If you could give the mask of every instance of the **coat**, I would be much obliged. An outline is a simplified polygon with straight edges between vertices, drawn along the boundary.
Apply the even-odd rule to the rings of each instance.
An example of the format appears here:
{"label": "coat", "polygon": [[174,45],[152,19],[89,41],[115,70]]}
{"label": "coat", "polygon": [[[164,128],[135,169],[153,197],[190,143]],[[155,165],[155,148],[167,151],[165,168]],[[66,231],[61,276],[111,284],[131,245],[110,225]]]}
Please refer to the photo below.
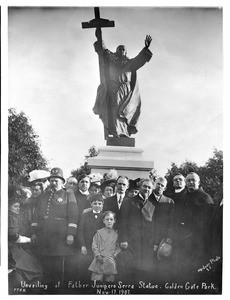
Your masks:
{"label": "coat", "polygon": [[42,197],[38,207],[35,212],[31,226],[31,232],[37,234],[38,244],[39,250],[41,255],[56,256],[60,256],[73,255],[75,251],[74,250],[73,246],[66,244],[66,239],[67,235],[76,235],[78,212],[76,200],[72,191],[65,191],[64,189],[54,192],[47,190]]}
{"label": "coat", "polygon": [[150,196],[149,200],[153,205],[154,210],[151,221],[145,219],[142,213],[143,201],[139,194],[134,197],[125,201],[122,205],[121,210],[121,224],[119,231],[120,242],[127,241],[135,255],[136,259],[135,261],[137,269],[149,271],[153,269],[153,253],[154,245],[159,245],[162,239],[171,236],[174,203],[172,199],[162,196],[159,202],[157,202],[154,196]]}
{"label": "coat", "polygon": [[188,270],[200,268],[204,264],[208,263],[210,256],[212,233],[212,228],[211,224],[214,207],[213,201],[210,196],[206,193],[201,188],[193,192],[186,191],[182,199],[182,205],[181,214],[176,216],[178,217],[177,224],[175,228],[175,234],[180,254],[179,258],[181,265],[184,260],[184,265]]}
{"label": "coat", "polygon": [[171,238],[172,240],[173,234],[173,223],[174,219],[175,205],[173,199],[170,198],[163,195],[162,194],[158,202],[155,198],[154,194],[151,194],[150,199],[152,200],[155,207],[153,222],[154,230],[154,244],[158,246],[162,240],[162,239],[167,238]]}
{"label": "coat", "polygon": [[78,225],[79,225],[83,211],[86,209],[91,207],[91,205],[89,199],[89,195],[82,194],[78,189],[74,194],[75,196],[78,208]]}
{"label": "coat", "polygon": [[[107,228],[103,227],[102,229],[97,230],[97,232],[93,238],[92,249],[94,254],[94,258],[90,266],[89,265],[89,270],[95,273],[102,274],[104,274],[103,269],[100,265],[102,264],[97,260],[97,256],[101,256],[107,258],[112,258],[116,257],[120,250],[117,242],[118,236],[117,232],[113,229],[109,230],[109,232]],[[116,266],[111,274],[117,274],[117,271]]]}
{"label": "coat", "polygon": [[20,236],[25,236],[29,237],[29,233],[28,220],[24,218],[25,215],[18,214],[12,213],[14,212],[9,211],[8,222],[8,227],[9,249],[9,253],[11,258],[14,262],[14,267],[19,274],[25,281],[30,281],[41,278],[42,274],[42,269],[41,265],[39,261],[33,252],[33,246],[29,243],[21,244],[16,242]]}

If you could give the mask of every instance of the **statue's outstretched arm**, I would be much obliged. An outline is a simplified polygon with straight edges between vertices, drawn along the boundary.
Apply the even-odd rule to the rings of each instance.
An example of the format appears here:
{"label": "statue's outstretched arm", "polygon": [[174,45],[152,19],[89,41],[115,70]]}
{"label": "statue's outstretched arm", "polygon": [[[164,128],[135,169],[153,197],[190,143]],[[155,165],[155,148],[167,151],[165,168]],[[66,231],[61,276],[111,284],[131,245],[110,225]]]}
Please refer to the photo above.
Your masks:
{"label": "statue's outstretched arm", "polygon": [[150,35],[146,35],[145,42],[145,47],[146,49],[149,48],[150,44],[151,44],[152,38]]}

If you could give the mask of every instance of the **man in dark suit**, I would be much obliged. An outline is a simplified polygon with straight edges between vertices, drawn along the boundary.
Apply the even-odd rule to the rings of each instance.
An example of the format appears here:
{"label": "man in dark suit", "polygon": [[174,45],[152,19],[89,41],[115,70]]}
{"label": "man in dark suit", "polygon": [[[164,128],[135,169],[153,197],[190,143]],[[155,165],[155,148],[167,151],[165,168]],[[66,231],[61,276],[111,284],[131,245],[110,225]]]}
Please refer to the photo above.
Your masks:
{"label": "man in dark suit", "polygon": [[126,190],[128,189],[129,185],[129,181],[127,177],[125,176],[119,176],[116,183],[116,194],[113,196],[106,199],[104,203],[103,211],[111,211],[115,213],[116,215],[116,219],[115,228],[118,228],[120,219],[120,212],[121,206],[126,196]]}
{"label": "man in dark suit", "polygon": [[91,207],[89,200],[89,192],[90,182],[90,178],[88,175],[84,174],[78,178],[78,188],[74,194],[77,202],[78,208],[78,224],[79,224],[82,214],[83,210]]}
{"label": "man in dark suit", "polygon": [[157,178],[155,183],[155,187],[151,196],[150,197],[152,201],[155,206],[154,217],[154,250],[156,251],[162,239],[167,238],[172,241],[173,231],[174,209],[174,201],[170,198],[165,196],[163,193],[166,190],[167,182],[166,178],[162,177],[158,177],[160,178]]}

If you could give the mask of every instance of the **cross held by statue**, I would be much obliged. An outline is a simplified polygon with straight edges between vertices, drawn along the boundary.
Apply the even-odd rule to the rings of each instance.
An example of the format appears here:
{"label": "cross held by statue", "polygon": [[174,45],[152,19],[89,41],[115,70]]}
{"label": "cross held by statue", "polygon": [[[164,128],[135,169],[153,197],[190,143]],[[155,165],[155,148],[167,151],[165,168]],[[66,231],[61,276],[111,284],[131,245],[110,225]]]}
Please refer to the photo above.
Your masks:
{"label": "cross held by statue", "polygon": [[[115,25],[114,21],[111,21],[107,19],[100,18],[100,12],[99,7],[94,7],[94,9],[95,19],[93,19],[88,22],[82,22],[82,28],[85,29],[92,28],[96,28],[96,31],[95,31],[97,39],[100,49],[102,49],[102,33],[101,28],[104,27],[114,27]],[[101,83],[104,79],[104,67],[103,69],[104,64],[102,55],[99,55],[99,63],[100,77],[100,81]]]}

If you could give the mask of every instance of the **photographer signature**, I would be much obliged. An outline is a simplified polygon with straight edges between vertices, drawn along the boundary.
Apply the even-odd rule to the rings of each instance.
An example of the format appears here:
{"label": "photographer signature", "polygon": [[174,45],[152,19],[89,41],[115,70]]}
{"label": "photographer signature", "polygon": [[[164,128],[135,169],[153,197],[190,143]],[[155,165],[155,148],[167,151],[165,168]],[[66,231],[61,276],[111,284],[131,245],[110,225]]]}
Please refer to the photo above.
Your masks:
{"label": "photographer signature", "polygon": [[209,260],[209,261],[206,265],[202,265],[202,267],[196,271],[201,272],[205,270],[209,272],[213,267],[213,263],[214,264],[221,259],[219,258],[221,257],[217,256],[216,257]]}

